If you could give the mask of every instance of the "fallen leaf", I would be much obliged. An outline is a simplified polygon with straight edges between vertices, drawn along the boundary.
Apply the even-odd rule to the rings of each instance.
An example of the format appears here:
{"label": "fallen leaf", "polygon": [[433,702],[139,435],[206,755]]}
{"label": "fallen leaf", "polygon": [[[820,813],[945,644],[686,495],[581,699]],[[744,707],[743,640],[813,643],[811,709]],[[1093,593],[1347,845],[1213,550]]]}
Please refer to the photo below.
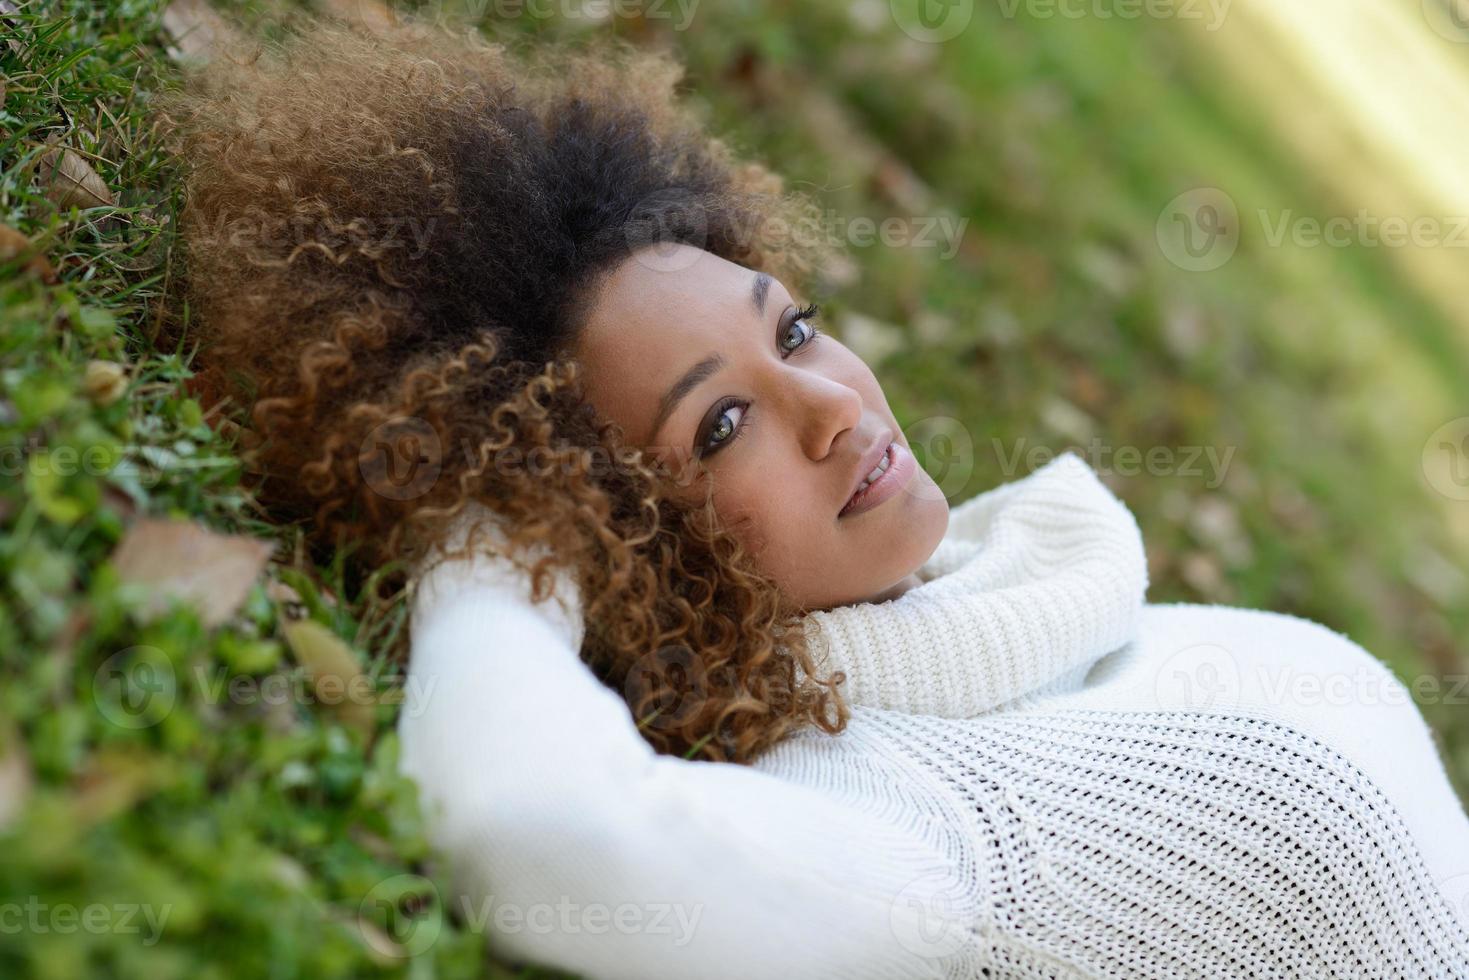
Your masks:
{"label": "fallen leaf", "polygon": [[1091,416],[1075,405],[1057,396],[1053,396],[1046,399],[1042,404],[1039,411],[1040,420],[1050,432],[1079,444],[1085,444],[1091,440],[1095,427],[1095,423]]}
{"label": "fallen leaf", "polygon": [[66,697],[66,689],[71,677],[70,668],[75,663],[77,643],[92,626],[92,619],[85,606],[74,607],[51,642],[50,657],[56,668],[52,681],[52,695],[58,702]]}
{"label": "fallen leaf", "polygon": [[104,483],[101,488],[103,497],[107,504],[125,521],[132,521],[138,513],[138,503],[121,489],[110,483]]}
{"label": "fallen leaf", "polygon": [[409,955],[407,949],[395,941],[384,931],[361,914],[353,918],[341,913],[341,920],[350,928],[354,928],[370,958],[379,966],[389,968],[401,965]]}
{"label": "fallen leaf", "polygon": [[848,312],[839,321],[838,330],[842,343],[853,350],[869,364],[876,365],[906,347],[906,339],[901,329],[894,325],[860,313]]}
{"label": "fallen leaf", "polygon": [[370,696],[371,684],[364,674],[358,659],[342,639],[314,620],[303,620],[283,625],[282,629],[296,658],[311,673],[317,701],[333,713],[342,724],[370,738],[375,727],[376,697]]}
{"label": "fallen leaf", "polygon": [[1107,398],[1107,390],[1099,376],[1087,365],[1075,365],[1071,371],[1071,390],[1083,408],[1094,412],[1105,409]]}
{"label": "fallen leaf", "polygon": [[58,147],[46,151],[41,158],[43,178],[46,186],[46,196],[60,208],[77,207],[81,209],[110,206],[114,203],[113,195],[107,185],[84,159],[68,148]]}
{"label": "fallen leaf", "polygon": [[151,586],[155,590],[149,601],[148,611],[161,612],[172,600],[194,603],[205,625],[212,628],[228,620],[243,602],[252,584],[258,579],[274,547],[270,543],[243,536],[221,535],[192,522],[146,519],[133,524],[111,558],[124,583]]}
{"label": "fallen leaf", "polygon": [[102,823],[131,808],[166,783],[166,762],[137,750],[105,747],[98,750],[88,761],[75,780],[75,812],[87,827]]}
{"label": "fallen leaf", "polygon": [[818,272],[824,288],[834,292],[846,287],[851,287],[861,280],[861,268],[847,255],[840,253],[833,253]]}
{"label": "fallen leaf", "polygon": [[7,725],[0,740],[0,828],[8,825],[20,814],[29,798],[33,784],[33,779],[29,759],[19,732],[14,725]]}
{"label": "fallen leaf", "polygon": [[278,579],[273,578],[268,581],[266,588],[266,594],[272,600],[288,606],[304,607],[304,602],[301,596],[294,588]]}
{"label": "fallen leaf", "polygon": [[1223,601],[1226,594],[1226,583],[1219,562],[1211,555],[1201,552],[1190,552],[1184,557],[1180,570],[1180,576],[1184,582],[1198,593],[1212,601]]}
{"label": "fallen leaf", "polygon": [[1194,537],[1202,543],[1213,547],[1229,567],[1239,568],[1248,565],[1253,558],[1253,551],[1234,502],[1219,495],[1203,495],[1196,500],[1187,524]]}
{"label": "fallen leaf", "polygon": [[18,231],[5,225],[0,225],[0,263],[9,263],[18,260],[23,260],[22,268],[49,284],[55,284],[58,280],[57,273],[45,256],[41,254],[27,237]]}
{"label": "fallen leaf", "polygon": [[83,390],[91,401],[96,405],[103,406],[114,403],[125,393],[127,386],[127,377],[126,368],[115,362],[95,359],[88,362],[83,381]]}
{"label": "fallen leaf", "polygon": [[7,37],[5,42],[16,56],[23,58],[25,54],[25,49],[19,39],[19,33],[18,22],[5,15],[17,14],[20,10],[12,0],[0,0],[0,26],[4,27]]}
{"label": "fallen leaf", "polygon": [[297,861],[284,854],[276,854],[266,865],[271,876],[278,882],[294,891],[309,892],[312,882],[311,874]]}
{"label": "fallen leaf", "polygon": [[955,324],[952,318],[932,310],[922,309],[912,318],[912,329],[915,336],[925,345],[940,346],[951,340],[954,335]]}
{"label": "fallen leaf", "polygon": [[911,215],[923,215],[931,212],[933,192],[907,164],[893,156],[883,152],[873,176],[873,181],[878,192],[900,210]]}

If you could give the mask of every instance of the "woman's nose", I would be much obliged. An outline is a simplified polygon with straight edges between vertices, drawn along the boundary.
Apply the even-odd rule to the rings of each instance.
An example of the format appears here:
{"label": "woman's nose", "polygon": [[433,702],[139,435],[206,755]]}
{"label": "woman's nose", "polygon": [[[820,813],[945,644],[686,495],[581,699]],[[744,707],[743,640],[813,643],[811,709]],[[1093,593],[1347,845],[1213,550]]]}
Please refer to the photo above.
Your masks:
{"label": "woman's nose", "polygon": [[783,407],[790,413],[804,453],[815,462],[829,455],[837,438],[843,433],[859,426],[865,408],[860,392],[848,384],[811,372],[795,372],[795,376],[786,380],[786,397]]}

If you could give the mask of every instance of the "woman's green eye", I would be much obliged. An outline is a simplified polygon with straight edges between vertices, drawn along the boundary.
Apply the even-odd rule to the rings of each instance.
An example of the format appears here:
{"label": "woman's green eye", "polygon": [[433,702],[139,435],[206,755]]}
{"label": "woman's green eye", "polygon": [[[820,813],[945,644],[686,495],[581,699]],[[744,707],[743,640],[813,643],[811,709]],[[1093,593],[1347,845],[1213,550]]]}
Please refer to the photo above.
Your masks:
{"label": "woman's green eye", "polygon": [[[729,401],[718,409],[714,424],[695,451],[696,457],[702,458],[718,450],[738,438],[748,405],[737,401]],[[731,412],[740,413],[733,421],[728,420]]]}
{"label": "woman's green eye", "polygon": [[[782,348],[787,351],[798,349],[803,344],[814,334],[814,329],[803,319],[797,319],[791,323],[781,344]],[[789,328],[794,328],[800,326],[803,332],[795,335],[795,343],[790,343],[794,332]]]}

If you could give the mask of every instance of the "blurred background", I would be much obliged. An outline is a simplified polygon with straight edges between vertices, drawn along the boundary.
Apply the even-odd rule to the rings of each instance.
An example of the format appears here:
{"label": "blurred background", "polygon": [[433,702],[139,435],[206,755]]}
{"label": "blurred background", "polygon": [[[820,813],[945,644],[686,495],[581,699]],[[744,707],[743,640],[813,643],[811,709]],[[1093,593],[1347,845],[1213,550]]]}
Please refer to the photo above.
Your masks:
{"label": "blurred background", "polygon": [[[956,503],[1074,447],[1128,504],[1142,525],[1151,570],[1150,600],[1234,604],[1302,615],[1346,634],[1390,664],[1430,720],[1460,795],[1469,796],[1469,503],[1469,2],[1440,0],[320,0],[315,9],[364,24],[409,13],[502,39],[613,34],[675,51],[687,67],[687,91],[740,153],[763,161],[824,205],[823,233],[846,249],[814,286],[829,329],[870,361],[924,463]],[[167,207],[170,174],[146,121],[147,93],[174,82],[167,14],[202,7],[198,0],[0,4],[13,38],[0,51],[5,80],[0,208],[5,224],[44,246],[62,282],[39,287],[3,279],[5,444],[29,445],[24,477],[2,491],[8,614],[1,621],[0,828],[12,838],[0,888],[21,901],[95,903],[100,893],[172,914],[159,942],[31,930],[0,954],[0,974],[63,976],[94,968],[115,976],[537,976],[482,959],[479,941],[443,913],[410,789],[394,780],[389,708],[358,739],[307,706],[242,725],[180,699],[157,723],[125,731],[94,718],[98,664],[132,643],[159,650],[163,669],[202,648],[231,674],[298,673],[314,655],[274,629],[286,602],[304,608],[375,674],[374,644],[393,624],[330,587],[333,569],[270,574],[222,636],[184,613],[139,631],[128,625],[112,573],[93,574],[135,512],[166,513],[268,534],[251,519],[230,446],[208,427],[187,390],[189,352],[156,349],[154,307],[169,287]],[[37,473],[34,432],[104,441],[101,431],[146,450],[147,485]],[[36,163],[59,144],[73,148],[110,198],[60,200],[36,178]],[[271,36],[307,0],[222,0],[216,5],[244,35]],[[124,363],[128,400],[110,398],[101,361]],[[1195,677],[1202,698],[1230,679]]]}

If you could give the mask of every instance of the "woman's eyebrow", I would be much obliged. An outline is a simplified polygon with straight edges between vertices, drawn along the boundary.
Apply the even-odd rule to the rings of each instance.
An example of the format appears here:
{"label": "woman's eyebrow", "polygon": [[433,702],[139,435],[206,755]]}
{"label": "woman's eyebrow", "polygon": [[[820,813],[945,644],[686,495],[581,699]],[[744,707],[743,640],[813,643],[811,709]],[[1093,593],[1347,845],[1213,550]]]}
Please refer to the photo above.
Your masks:
{"label": "woman's eyebrow", "polygon": [[669,389],[660,401],[660,406],[649,433],[648,442],[656,437],[668,418],[687,394],[723,367],[724,361],[723,355],[717,352],[700,361],[683,374]]}
{"label": "woman's eyebrow", "polygon": [[[651,442],[658,435],[662,427],[687,394],[724,366],[723,356],[716,352],[693,366],[672,385],[662,398],[647,439]],[[752,282],[752,301],[757,313],[763,316],[772,277],[766,273],[757,272]]]}
{"label": "woman's eyebrow", "polygon": [[757,314],[763,315],[764,313],[767,295],[773,278],[766,273],[757,273],[752,284],[752,298]]}

